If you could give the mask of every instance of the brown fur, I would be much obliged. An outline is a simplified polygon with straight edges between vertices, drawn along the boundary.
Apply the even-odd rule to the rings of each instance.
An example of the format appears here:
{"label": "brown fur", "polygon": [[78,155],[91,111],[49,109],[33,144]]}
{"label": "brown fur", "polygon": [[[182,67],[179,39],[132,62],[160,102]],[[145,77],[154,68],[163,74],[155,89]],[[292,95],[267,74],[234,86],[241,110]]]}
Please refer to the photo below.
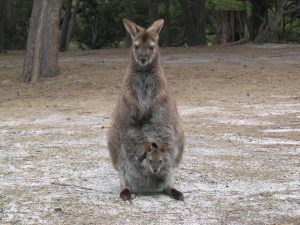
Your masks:
{"label": "brown fur", "polygon": [[[162,68],[160,64],[160,57],[158,45],[158,35],[162,27],[163,21],[159,20],[146,30],[127,20],[124,20],[125,27],[132,37],[133,43],[131,49],[130,60],[123,83],[121,94],[113,114],[111,126],[108,133],[108,146],[113,164],[119,173],[121,186],[122,189],[128,188],[138,193],[143,187],[143,176],[150,176],[150,170],[138,159],[146,153],[143,145],[145,136],[150,136],[154,138],[154,142],[159,143],[166,143],[170,144],[173,150],[167,152],[166,168],[162,169],[162,173],[166,174],[164,179],[159,179],[167,182],[167,193],[173,184],[173,168],[176,167],[181,160],[184,146],[184,136],[174,97],[169,88]],[[145,191],[152,188],[145,187]],[[152,46],[154,42],[154,46],[152,50]]]}

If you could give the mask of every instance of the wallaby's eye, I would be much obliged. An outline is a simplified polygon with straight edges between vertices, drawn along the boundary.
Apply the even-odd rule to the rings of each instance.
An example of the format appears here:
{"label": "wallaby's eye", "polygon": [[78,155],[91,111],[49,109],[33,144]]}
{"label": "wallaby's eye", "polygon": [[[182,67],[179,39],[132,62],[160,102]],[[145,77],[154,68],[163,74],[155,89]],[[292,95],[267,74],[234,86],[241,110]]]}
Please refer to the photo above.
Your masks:
{"label": "wallaby's eye", "polygon": [[137,50],[138,50],[140,46],[138,45],[134,45],[134,49]]}
{"label": "wallaby's eye", "polygon": [[154,50],[154,46],[150,46],[149,48],[152,52]]}

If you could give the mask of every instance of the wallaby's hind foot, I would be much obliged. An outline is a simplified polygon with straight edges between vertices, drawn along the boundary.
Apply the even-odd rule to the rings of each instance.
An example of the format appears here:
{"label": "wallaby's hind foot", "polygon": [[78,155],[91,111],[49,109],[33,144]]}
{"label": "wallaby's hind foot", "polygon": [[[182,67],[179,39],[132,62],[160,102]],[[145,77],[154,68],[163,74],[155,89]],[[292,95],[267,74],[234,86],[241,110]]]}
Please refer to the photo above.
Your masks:
{"label": "wallaby's hind foot", "polygon": [[174,188],[171,188],[169,192],[169,195],[173,198],[177,200],[184,201],[184,197],[182,193],[183,192],[181,192]]}
{"label": "wallaby's hind foot", "polygon": [[131,199],[131,193],[129,189],[128,188],[124,188],[120,193],[120,198],[125,201],[131,201],[132,197]]}

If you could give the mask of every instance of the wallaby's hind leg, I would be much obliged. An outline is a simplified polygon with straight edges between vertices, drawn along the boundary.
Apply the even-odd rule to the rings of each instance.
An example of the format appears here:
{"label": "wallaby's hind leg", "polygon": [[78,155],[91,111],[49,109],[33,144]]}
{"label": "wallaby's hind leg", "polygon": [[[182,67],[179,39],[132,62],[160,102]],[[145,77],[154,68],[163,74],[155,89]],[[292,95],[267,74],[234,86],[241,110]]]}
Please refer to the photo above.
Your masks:
{"label": "wallaby's hind leg", "polygon": [[125,201],[131,201],[132,197],[131,199],[131,193],[129,189],[128,188],[124,188],[120,193],[120,198]]}
{"label": "wallaby's hind leg", "polygon": [[184,197],[182,193],[183,192],[181,192],[174,188],[173,187],[170,191],[170,196],[174,197],[173,198],[177,200],[184,201]]}
{"label": "wallaby's hind leg", "polygon": [[119,177],[121,190],[120,194],[120,198],[125,201],[131,201],[132,197],[131,199],[131,194],[130,190],[126,187],[125,182],[124,176],[122,172],[119,171]]}
{"label": "wallaby's hind leg", "polygon": [[183,201],[184,201],[184,197],[182,193],[183,192],[181,192],[174,188],[170,188],[168,189],[164,192],[176,200]]}

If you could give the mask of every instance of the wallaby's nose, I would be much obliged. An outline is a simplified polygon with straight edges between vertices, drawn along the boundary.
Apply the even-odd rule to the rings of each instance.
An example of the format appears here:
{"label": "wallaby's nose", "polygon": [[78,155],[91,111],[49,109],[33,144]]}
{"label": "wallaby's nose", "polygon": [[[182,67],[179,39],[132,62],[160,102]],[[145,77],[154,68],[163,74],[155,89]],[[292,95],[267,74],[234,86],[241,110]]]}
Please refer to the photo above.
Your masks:
{"label": "wallaby's nose", "polygon": [[145,64],[147,59],[145,58],[140,58],[140,62],[143,64]]}
{"label": "wallaby's nose", "polygon": [[157,169],[153,169],[153,172],[156,173],[159,171]]}

